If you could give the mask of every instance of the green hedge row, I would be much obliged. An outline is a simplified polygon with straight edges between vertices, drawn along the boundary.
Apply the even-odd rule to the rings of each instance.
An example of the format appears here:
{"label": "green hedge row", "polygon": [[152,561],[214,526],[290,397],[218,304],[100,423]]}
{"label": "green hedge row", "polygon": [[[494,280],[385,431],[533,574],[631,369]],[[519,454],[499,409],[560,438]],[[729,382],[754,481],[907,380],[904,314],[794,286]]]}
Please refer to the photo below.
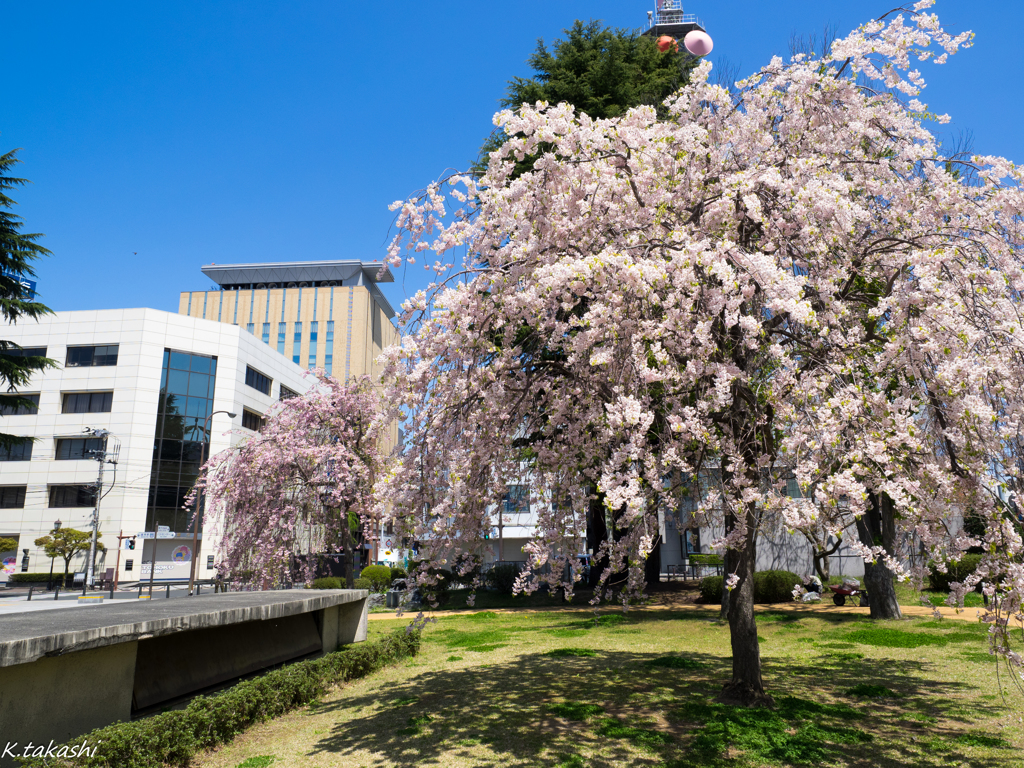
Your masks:
{"label": "green hedge row", "polygon": [[220,694],[193,699],[184,710],[170,711],[141,720],[108,726],[72,740],[71,744],[80,744],[84,738],[95,747],[95,755],[77,759],[73,762],[40,758],[20,758],[21,764],[34,767],[117,768],[152,768],[165,765],[184,767],[201,751],[227,742],[254,724],[273,718],[318,699],[333,685],[365,676],[401,659],[417,655],[420,643],[419,633],[399,630],[377,641],[348,646],[320,658],[296,663],[243,682]]}
{"label": "green hedge row", "polygon": [[[47,582],[51,577],[49,572],[19,572],[8,575],[8,581],[15,583],[32,583]],[[54,582],[59,583],[63,576],[63,571],[59,571],[54,573],[52,577]]]}
{"label": "green hedge row", "polygon": [[695,553],[688,556],[689,560],[692,564],[699,565],[720,567],[724,565],[724,556],[717,554],[701,554]]}
{"label": "green hedge row", "polygon": [[929,574],[929,585],[932,591],[950,592],[950,582],[963,582],[977,567],[981,559],[981,554],[964,554],[959,561],[946,563],[948,573],[933,572]]}
{"label": "green hedge row", "polygon": [[[367,566],[361,570],[360,578],[355,579],[354,585],[356,589],[366,589],[372,592],[382,593],[388,591],[395,579],[406,578],[407,574],[405,569],[399,566]],[[344,580],[340,577],[323,577],[314,580],[310,586],[315,589],[336,589],[345,588]]]}
{"label": "green hedge row", "polygon": [[[768,570],[754,573],[754,602],[760,604],[767,604],[789,602],[793,600],[792,589],[803,581],[797,574],[782,570]],[[700,590],[703,603],[721,603],[724,584],[724,577],[718,576],[710,576],[701,579]]]}

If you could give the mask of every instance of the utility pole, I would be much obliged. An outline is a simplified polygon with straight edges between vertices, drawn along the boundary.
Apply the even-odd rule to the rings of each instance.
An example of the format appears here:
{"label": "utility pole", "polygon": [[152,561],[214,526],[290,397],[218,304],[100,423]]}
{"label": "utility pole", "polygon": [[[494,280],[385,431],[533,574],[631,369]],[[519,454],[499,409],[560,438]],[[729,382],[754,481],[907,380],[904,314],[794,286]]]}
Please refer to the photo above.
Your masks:
{"label": "utility pole", "polygon": [[86,432],[96,437],[103,439],[103,448],[98,451],[91,451],[99,463],[96,490],[96,502],[92,518],[92,532],[87,569],[86,585],[91,588],[95,586],[95,562],[97,549],[99,518],[104,468],[108,461],[116,466],[116,450],[114,459],[108,459],[107,444],[107,439],[110,435],[109,431],[86,428]]}

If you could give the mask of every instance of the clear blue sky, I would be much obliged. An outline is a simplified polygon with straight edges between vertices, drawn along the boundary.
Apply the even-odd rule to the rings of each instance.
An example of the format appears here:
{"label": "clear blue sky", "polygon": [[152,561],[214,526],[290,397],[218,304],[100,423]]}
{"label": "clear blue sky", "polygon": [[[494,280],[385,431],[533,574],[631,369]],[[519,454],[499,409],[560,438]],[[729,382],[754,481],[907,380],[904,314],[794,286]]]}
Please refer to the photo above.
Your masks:
{"label": "clear blue sky", "polygon": [[[46,233],[44,244],[55,253],[38,266],[40,298],[57,310],[147,306],[176,312],[178,291],[208,288],[201,264],[340,258],[381,259],[392,218],[388,204],[422,187],[449,168],[465,169],[477,152],[509,77],[531,74],[525,62],[540,36],[550,42],[577,18],[603,20],[611,26],[642,27],[655,0],[518,0],[514,2],[289,2],[59,3],[40,0],[5,5],[0,151],[22,146],[20,174],[35,182],[15,195],[29,231]],[[923,66],[930,85],[923,98],[933,110],[953,115],[952,131],[972,130],[975,151],[1024,161],[1024,101],[1021,97],[1023,2],[940,0],[935,9],[950,32],[974,29],[977,43],[942,66]],[[776,0],[692,0],[684,9],[700,16],[716,44],[710,59],[738,64],[741,77],[777,54],[788,55],[790,35],[818,32],[830,22],[842,33],[891,8],[895,0]],[[384,290],[395,306],[426,281],[418,266]]]}

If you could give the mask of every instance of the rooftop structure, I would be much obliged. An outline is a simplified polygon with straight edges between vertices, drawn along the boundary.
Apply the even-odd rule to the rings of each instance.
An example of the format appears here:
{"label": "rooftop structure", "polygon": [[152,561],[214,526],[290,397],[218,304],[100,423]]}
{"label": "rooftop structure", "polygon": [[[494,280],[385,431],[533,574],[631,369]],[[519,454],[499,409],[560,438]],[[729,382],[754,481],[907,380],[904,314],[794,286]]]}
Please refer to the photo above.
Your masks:
{"label": "rooftop structure", "polygon": [[656,38],[665,35],[670,36],[681,42],[687,33],[695,30],[706,31],[700,19],[694,14],[684,14],[681,0],[657,0],[656,11],[648,12],[649,28],[643,33]]}
{"label": "rooftop structure", "polygon": [[384,349],[398,341],[399,336],[393,322],[396,313],[377,285],[382,282],[393,282],[393,277],[381,261],[333,260],[205,265],[201,271],[218,285],[213,290],[181,291],[179,303],[179,314],[238,326],[303,369],[321,368],[345,384],[366,373],[375,378],[381,373],[376,361]]}

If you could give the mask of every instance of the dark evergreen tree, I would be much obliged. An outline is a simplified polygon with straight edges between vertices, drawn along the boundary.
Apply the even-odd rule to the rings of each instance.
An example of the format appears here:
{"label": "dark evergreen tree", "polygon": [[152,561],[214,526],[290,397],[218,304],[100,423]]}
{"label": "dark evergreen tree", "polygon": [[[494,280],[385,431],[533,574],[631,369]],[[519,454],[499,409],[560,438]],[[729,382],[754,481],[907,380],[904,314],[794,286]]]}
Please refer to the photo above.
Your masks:
{"label": "dark evergreen tree", "polygon": [[[29,292],[22,284],[22,279],[35,276],[32,261],[44,255],[51,255],[49,251],[37,242],[43,235],[36,233],[22,233],[23,220],[11,211],[16,203],[7,192],[29,182],[11,175],[11,169],[21,161],[16,158],[17,149],[0,156],[0,316],[7,324],[13,324],[23,317],[35,319],[52,311],[29,296]],[[0,416],[32,406],[32,402],[18,394],[18,390],[28,384],[33,373],[55,365],[54,361],[41,356],[26,356],[20,346],[13,342],[0,338]],[[0,433],[0,447],[4,448],[24,443],[32,439]]]}
{"label": "dark evergreen tree", "polygon": [[[537,49],[527,62],[535,73],[531,78],[515,77],[509,81],[505,97],[499,101],[502,108],[517,108],[523,103],[546,101],[552,104],[566,102],[595,119],[617,117],[633,107],[645,104],[655,106],[661,116],[666,114],[662,102],[686,82],[690,71],[698,61],[683,50],[660,52],[651,37],[642,35],[639,30],[612,29],[595,20],[585,23],[577,19],[572,28],[564,30],[565,39],[555,40],[550,51],[543,40],[538,40]],[[485,142],[474,170],[481,173],[485,169],[489,153],[499,147],[508,137],[501,131],[496,129]]]}

